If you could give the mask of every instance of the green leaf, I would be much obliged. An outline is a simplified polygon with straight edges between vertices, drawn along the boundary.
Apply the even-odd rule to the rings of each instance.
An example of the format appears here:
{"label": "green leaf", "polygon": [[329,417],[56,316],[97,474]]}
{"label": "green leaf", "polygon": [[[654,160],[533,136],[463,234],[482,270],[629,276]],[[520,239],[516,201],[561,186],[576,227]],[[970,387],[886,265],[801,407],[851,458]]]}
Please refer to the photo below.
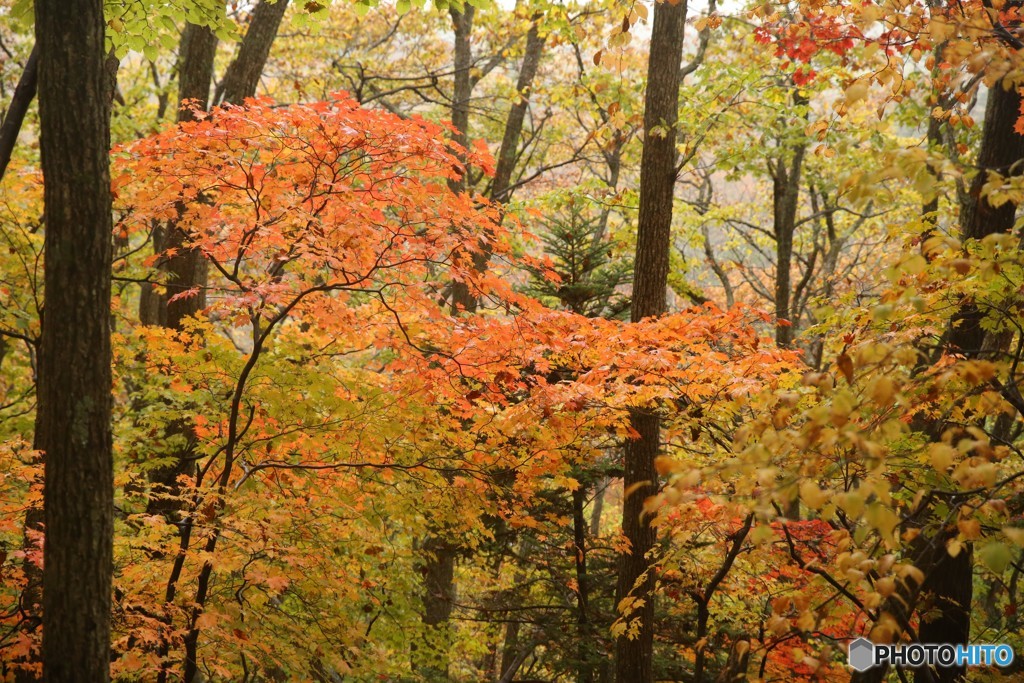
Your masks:
{"label": "green leaf", "polygon": [[996,574],[1002,574],[1012,561],[1012,555],[1010,549],[1006,544],[999,542],[990,542],[978,548],[977,553],[983,564]]}

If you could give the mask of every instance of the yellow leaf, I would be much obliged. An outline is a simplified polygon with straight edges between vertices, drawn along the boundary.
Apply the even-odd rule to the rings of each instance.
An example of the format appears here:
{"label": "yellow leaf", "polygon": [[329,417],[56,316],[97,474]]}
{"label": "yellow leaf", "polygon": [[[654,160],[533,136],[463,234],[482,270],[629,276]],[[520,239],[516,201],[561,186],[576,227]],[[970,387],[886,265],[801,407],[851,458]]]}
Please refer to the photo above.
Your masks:
{"label": "yellow leaf", "polygon": [[945,473],[949,467],[953,464],[956,453],[956,450],[948,444],[940,443],[934,443],[929,446],[929,455],[932,465],[938,472]]}
{"label": "yellow leaf", "polygon": [[1012,542],[1017,545],[1024,547],[1024,528],[1012,527],[1004,527],[1002,530],[1003,534]]}
{"label": "yellow leaf", "polygon": [[822,491],[814,481],[809,479],[804,479],[800,485],[800,499],[810,508],[814,510],[819,510],[828,500],[829,496],[826,492]]}
{"label": "yellow leaf", "polygon": [[884,577],[875,581],[874,587],[876,592],[877,592],[884,598],[890,596],[895,590],[895,580],[891,577]]}
{"label": "yellow leaf", "polygon": [[869,90],[869,83],[864,80],[856,80],[845,90],[845,98],[847,105],[849,105],[866,98]]}
{"label": "yellow leaf", "polygon": [[875,378],[872,382],[869,389],[872,399],[881,406],[886,406],[890,404],[895,393],[895,385],[892,379],[885,375],[882,375]]}
{"label": "yellow leaf", "polygon": [[982,534],[981,529],[981,525],[979,521],[975,519],[968,519],[964,520],[959,520],[957,524],[959,530],[966,540],[971,541],[980,538]]}

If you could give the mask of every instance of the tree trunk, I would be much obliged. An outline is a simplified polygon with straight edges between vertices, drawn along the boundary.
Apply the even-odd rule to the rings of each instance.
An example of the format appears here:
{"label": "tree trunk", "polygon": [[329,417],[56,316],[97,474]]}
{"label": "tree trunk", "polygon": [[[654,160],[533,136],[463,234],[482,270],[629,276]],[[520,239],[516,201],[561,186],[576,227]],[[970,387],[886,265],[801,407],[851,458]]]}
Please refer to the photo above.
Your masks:
{"label": "tree trunk", "polygon": [[35,446],[45,453],[44,511],[46,536],[43,581],[43,678],[52,681],[109,681],[113,517],[112,404],[110,325],[112,227],[109,164],[109,76],[106,65],[104,5],[100,0],[36,0],[36,38],[39,49],[40,139],[45,201],[45,298],[40,347]]}
{"label": "tree trunk", "polygon": [[584,509],[585,505],[586,489],[581,485],[572,492],[574,545],[576,577],[577,613],[577,683],[594,683],[594,667],[597,657],[594,648],[594,637],[589,610],[589,597],[590,589],[587,568],[587,550],[586,546],[587,526]]}
{"label": "tree trunk", "polygon": [[[677,4],[661,3],[655,6],[650,48],[644,119],[644,142],[641,163],[639,213],[631,317],[634,322],[665,313],[674,189],[677,173],[676,132],[684,28],[687,9],[686,1]],[[634,639],[620,637],[616,644],[616,680],[620,683],[650,683],[653,677],[652,664],[654,616],[653,594],[654,576],[646,555],[654,546],[655,534],[647,520],[641,518],[643,502],[657,492],[654,460],[659,450],[660,426],[656,415],[637,410],[631,413],[631,424],[640,436],[627,442],[624,457],[624,488],[627,493],[623,506],[622,533],[629,543],[629,550],[620,557],[616,597],[617,602],[630,595],[644,601],[636,614],[640,620],[639,636]]]}
{"label": "tree trunk", "polygon": [[1022,97],[1016,86],[1006,89],[1001,81],[990,89],[985,115],[982,141],[977,160],[980,171],[971,183],[968,200],[961,210],[960,227],[962,239],[982,239],[989,235],[1012,231],[1017,205],[1007,201],[997,208],[981,196],[983,188],[988,179],[988,172],[993,171],[1005,176],[1020,175],[1023,170],[1020,165],[1024,158],[1024,137],[1013,129],[1019,116]]}
{"label": "tree trunk", "polygon": [[[206,262],[199,250],[189,247],[187,234],[174,221],[163,227],[153,229],[154,250],[159,253],[173,248],[176,252],[159,265],[166,276],[165,292],[158,294],[147,284],[143,284],[140,300],[140,319],[143,324],[158,325],[176,331],[183,331],[185,319],[194,316],[205,308]],[[178,108],[177,123],[195,120],[196,111],[204,111],[208,106],[218,39],[212,30],[204,26],[187,24],[182,34],[178,65],[179,81],[178,102],[191,101],[195,107]],[[186,439],[188,445],[177,453],[175,462],[149,472],[149,481],[162,489],[161,495],[152,496],[147,506],[147,513],[173,515],[180,509],[180,502],[173,497],[177,492],[179,475],[186,473],[193,460],[191,429],[188,420],[176,420],[166,427],[165,435],[169,440]],[[178,207],[179,216],[186,208],[183,204]],[[164,496],[164,492],[173,495],[169,499]]]}
{"label": "tree trunk", "polygon": [[526,45],[520,69],[516,87],[518,98],[511,106],[507,116],[502,142],[499,150],[495,174],[491,188],[491,198],[498,203],[505,204],[510,200],[512,192],[511,179],[519,154],[519,147],[525,118],[529,105],[529,99],[547,35],[540,35],[539,27],[543,14],[535,13],[526,38]]}
{"label": "tree trunk", "polygon": [[214,100],[214,104],[242,104],[247,97],[254,97],[273,43],[290,0],[277,0],[271,3],[266,0],[260,0],[254,12],[248,29],[235,58],[228,68]]}
{"label": "tree trunk", "polygon": [[[971,183],[968,201],[961,207],[960,228],[962,240],[980,239],[993,234],[1010,232],[1013,228],[1017,206],[1014,202],[1007,202],[998,207],[992,205],[982,194],[990,170],[1006,176],[1020,174],[1019,166],[1024,159],[1024,137],[1013,130],[1020,113],[1022,98],[1017,87],[1004,88],[1001,81],[991,89],[985,115],[983,135],[977,161],[980,170]],[[927,577],[923,589],[932,609],[939,610],[938,618],[922,621],[919,634],[923,643],[965,643],[969,640],[971,607],[973,595],[972,548],[966,546],[956,558],[949,557],[941,543],[941,551],[933,554],[931,566],[924,569]],[[970,304],[960,309],[957,323],[950,327],[948,339],[949,349],[970,358],[978,357],[986,345],[986,335],[981,325],[983,314]],[[939,669],[935,674],[924,672],[928,677],[917,676],[918,680],[948,683],[964,680],[967,672],[962,668]],[[942,429],[934,429],[932,433],[939,434]]]}
{"label": "tree trunk", "polygon": [[[799,202],[803,160],[806,149],[806,141],[800,140],[788,146],[780,146],[781,155],[774,161],[772,170],[773,190],[773,232],[776,242],[775,306],[776,310],[776,343],[781,347],[789,347],[795,337],[791,310],[792,290],[791,274],[793,255],[793,243],[796,226],[796,219]],[[806,107],[807,99],[794,92],[793,105]]]}
{"label": "tree trunk", "polygon": [[[205,308],[204,290],[207,278],[207,264],[199,251],[187,248],[187,235],[172,223],[167,227],[159,243],[155,232],[153,245],[160,250],[177,247],[178,252],[160,267],[169,274],[166,290],[157,307],[162,313],[159,324],[177,331],[182,330],[184,321]],[[254,94],[289,0],[278,0],[273,5],[262,0],[254,11],[252,20],[235,58],[229,66],[214,98],[222,104],[238,104]],[[201,109],[207,107],[217,42],[215,35],[208,28],[188,25],[182,37],[179,88],[179,99],[197,99]],[[189,630],[184,640],[185,660],[183,677],[186,683],[192,683],[198,676],[198,648],[200,633],[196,618],[205,603],[212,566],[204,563],[197,585],[195,603],[199,606],[193,613]],[[188,439],[175,464],[153,473],[151,479],[175,492],[177,476],[191,466],[194,440],[191,426],[185,419],[168,424],[167,435]],[[180,503],[162,504],[152,500],[148,511],[174,515],[180,513]],[[190,544],[190,526],[181,525],[180,553],[186,552]],[[192,110],[181,110],[178,123],[194,119]],[[212,553],[217,539],[216,535],[207,542],[206,551]],[[173,596],[177,578],[172,576],[167,595]],[[170,672],[162,667],[157,680],[166,681]],[[165,642],[160,645],[160,654],[165,656],[170,644]],[[172,302],[173,297],[195,289],[194,293]],[[254,348],[253,357],[259,353]]]}
{"label": "tree trunk", "polygon": [[[174,330],[181,330],[183,320],[194,315],[205,308],[206,263],[198,249],[185,248],[186,235],[175,225],[170,225],[167,230],[161,249],[175,248],[177,252],[163,266],[170,276],[163,302],[163,313],[165,317],[159,324]],[[179,123],[195,120],[196,111],[204,111],[208,108],[218,39],[210,28],[189,23],[183,32],[179,60],[179,106],[182,101],[189,100],[194,102],[195,108],[179,108],[177,119]],[[187,292],[193,288],[199,288],[194,295],[173,300],[175,296]]]}
{"label": "tree trunk", "polygon": [[[451,121],[454,129],[452,140],[462,148],[468,147],[469,107],[473,86],[470,70],[472,65],[472,48],[470,40],[475,9],[472,5],[466,5],[461,12],[453,8],[449,11],[452,21],[454,37],[453,91],[451,109]],[[476,297],[472,295],[466,283],[455,281],[452,285],[452,309],[455,314],[460,310],[469,313],[475,312],[477,304]],[[462,159],[464,168],[463,175],[457,180],[449,180],[449,187],[454,194],[466,191],[468,185],[467,181],[468,169],[464,155]],[[486,262],[478,256],[474,256],[474,266],[485,266]]]}
{"label": "tree trunk", "polygon": [[[179,57],[178,70],[179,89],[178,94],[178,104],[185,100],[194,100],[196,108],[201,111],[208,109],[218,39],[209,27],[192,24],[187,24],[182,34]],[[195,120],[192,108],[183,109],[179,107],[178,122]]]}
{"label": "tree trunk", "polygon": [[[470,113],[470,103],[473,87],[471,71],[472,63],[472,52],[471,37],[475,8],[467,4],[462,12],[452,8],[450,12],[454,36],[453,59],[453,91],[451,107],[451,120],[453,127],[453,141],[464,148],[468,147],[468,133]],[[453,192],[466,191],[466,175],[457,181],[450,181],[450,186]]]}
{"label": "tree trunk", "polygon": [[725,666],[719,673],[715,679],[715,683],[742,683],[747,680],[747,671],[749,663],[750,651],[750,640],[746,638],[739,638],[733,643]]}
{"label": "tree trunk", "polygon": [[456,546],[446,540],[440,531],[431,531],[420,549],[423,555],[420,571],[423,576],[421,599],[423,610],[421,621],[429,630],[426,647],[414,646],[412,662],[415,671],[426,683],[440,683],[448,681],[449,656],[451,645],[451,629],[449,621],[453,606],[454,590],[454,571],[456,555]]}
{"label": "tree trunk", "polygon": [[595,493],[589,526],[591,536],[596,537],[600,536],[601,530],[602,515],[604,508],[604,500],[609,482],[608,478],[601,476],[595,484]]}
{"label": "tree trunk", "polygon": [[[780,145],[780,153],[771,166],[773,186],[773,233],[776,244],[776,265],[774,299],[776,320],[775,337],[777,346],[784,348],[791,347],[795,334],[792,310],[793,290],[791,274],[793,261],[793,247],[800,193],[803,161],[806,149],[806,141],[800,140],[790,145]],[[787,519],[796,520],[800,518],[799,498],[795,498],[786,507],[785,512]],[[794,91],[793,101],[796,106],[807,106],[807,98]]]}
{"label": "tree trunk", "polygon": [[[972,547],[967,543],[956,558],[951,558],[945,548],[946,534],[939,532],[937,538],[918,537],[914,545],[914,563],[926,576],[919,592],[912,590],[882,608],[909,618],[907,604],[919,613],[929,609],[935,616],[921,622],[917,639],[924,643],[967,643],[970,635],[971,604],[973,599]],[[971,183],[967,201],[961,206],[960,229],[962,239],[981,239],[989,235],[1012,231],[1017,207],[1012,201],[995,208],[982,193],[990,170],[1005,176],[1021,173],[1020,163],[1024,158],[1024,137],[1014,131],[1022,99],[1016,87],[1005,89],[1000,81],[990,90],[977,162],[980,170]],[[982,326],[983,313],[971,304],[965,304],[958,310],[948,330],[944,348],[969,358],[990,353],[1006,340],[988,338]],[[966,670],[962,667],[921,669],[915,672],[916,683],[960,683],[966,680]],[[878,683],[885,680],[885,668],[876,668],[850,678],[855,683]],[[947,426],[940,419],[916,427],[936,440]]]}
{"label": "tree trunk", "polygon": [[38,80],[38,71],[39,51],[38,42],[32,50],[13,94],[7,110],[0,125],[0,181],[2,181],[10,161],[27,112],[32,101],[36,95]]}
{"label": "tree trunk", "polygon": [[[1014,202],[1007,202],[998,207],[991,205],[982,192],[991,170],[1005,176],[1020,174],[1018,167],[1024,159],[1024,137],[1014,130],[1020,111],[1022,98],[1016,86],[1005,89],[1001,81],[990,90],[977,164],[980,169],[971,184],[967,202],[961,208],[960,224],[961,240],[979,240],[993,234],[1010,232],[1013,228],[1017,206]],[[949,556],[940,536],[936,551],[924,554],[924,566],[919,566],[926,576],[922,590],[926,605],[920,606],[938,613],[935,618],[922,620],[919,635],[923,643],[967,643],[969,639],[973,581],[972,548],[968,544],[955,559]],[[983,313],[970,304],[962,306],[948,332],[947,343],[949,350],[969,358],[978,358],[989,345],[1005,343],[988,336],[982,327]],[[952,683],[965,680],[966,670],[962,667],[918,671],[914,680],[932,683]],[[943,431],[945,424],[929,425],[927,430],[936,437]]]}
{"label": "tree trunk", "polygon": [[[200,312],[205,306],[205,287],[207,279],[207,264],[200,251],[189,247],[186,233],[173,221],[164,228],[153,230],[154,250],[160,252],[174,248],[175,254],[164,261],[159,268],[168,275],[163,294],[156,294],[148,284],[143,285],[140,302],[140,319],[145,324],[153,324],[177,331],[183,330],[184,321]],[[203,111],[208,107],[217,43],[216,35],[207,27],[187,23],[182,35],[179,58],[179,104],[186,100],[192,101],[195,108],[179,108],[176,119],[180,123],[194,120],[196,110]],[[188,444],[172,464],[150,471],[149,480],[171,494],[177,493],[179,475],[186,473],[192,461],[191,430],[187,420],[176,420],[166,428],[166,437],[188,439]],[[181,506],[178,501],[154,495],[147,506],[148,514],[175,514]],[[179,215],[185,211],[185,205],[179,205]]]}

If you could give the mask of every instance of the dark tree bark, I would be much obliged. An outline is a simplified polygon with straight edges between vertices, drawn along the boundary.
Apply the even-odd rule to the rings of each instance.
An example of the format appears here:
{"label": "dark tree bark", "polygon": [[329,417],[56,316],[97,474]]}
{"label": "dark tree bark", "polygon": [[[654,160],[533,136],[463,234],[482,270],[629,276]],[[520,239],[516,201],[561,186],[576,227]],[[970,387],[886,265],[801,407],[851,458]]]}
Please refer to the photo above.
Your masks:
{"label": "dark tree bark", "polygon": [[[470,103],[474,84],[471,73],[472,59],[471,33],[475,14],[475,7],[467,4],[462,12],[454,8],[450,10],[454,36],[453,57],[453,91],[451,107],[451,121],[454,129],[452,137],[453,141],[465,149],[468,145],[468,134],[470,115]],[[466,174],[460,180],[449,182],[453,193],[466,190]]]}
{"label": "dark tree bark", "polygon": [[726,664],[715,679],[715,683],[742,683],[747,680],[747,672],[750,655],[750,641],[746,638],[739,638],[732,645]]}
{"label": "dark tree bark", "polygon": [[520,639],[521,622],[516,620],[510,620],[506,626],[502,648],[502,654],[499,669],[498,681],[513,679],[523,661]]}
{"label": "dark tree bark", "polygon": [[[931,611],[932,618],[921,621],[917,639],[924,643],[965,643],[969,642],[973,579],[972,548],[968,543],[954,559],[946,550],[947,532],[939,531],[933,536],[919,536],[912,547],[913,562],[924,574],[924,581],[921,587],[912,586],[895,600],[889,600],[883,609],[897,616],[898,621],[907,621],[913,611]],[[980,239],[993,234],[1010,232],[1013,228],[1017,205],[1010,201],[995,208],[982,193],[991,170],[1007,176],[1021,173],[1024,160],[1024,138],[1013,130],[1019,114],[1022,98],[1016,87],[1004,88],[1000,81],[990,90],[977,162],[980,171],[972,181],[966,201],[961,205],[960,230],[962,240]],[[986,334],[981,324],[985,314],[972,304],[964,304],[958,311],[947,332],[944,349],[971,359],[994,352],[1006,343],[1005,339]],[[916,683],[961,683],[966,680],[966,670],[962,667],[919,669],[915,673]],[[879,683],[885,680],[886,669],[877,668],[851,677],[853,683]],[[947,424],[940,419],[915,426],[933,439],[939,439]],[[928,522],[931,513],[926,510],[920,515]]]}
{"label": "dark tree bark", "polygon": [[639,217],[631,315],[633,322],[666,313],[666,296],[669,265],[669,248],[677,158],[675,150],[680,82],[679,65],[682,53],[684,27],[687,8],[684,2],[674,5],[667,3],[656,4],[651,40],[647,88],[645,93],[644,138],[641,166]]}
{"label": "dark tree bark", "polygon": [[[462,12],[452,8],[450,14],[452,21],[454,37],[453,91],[451,109],[451,119],[454,130],[452,136],[453,142],[465,149],[468,145],[468,133],[473,82],[471,75],[472,57],[471,35],[475,8],[467,4]],[[468,313],[475,312],[477,304],[476,298],[470,291],[466,283],[456,281],[452,283],[452,312],[464,311]],[[468,167],[464,155],[461,162],[465,168],[463,175],[458,179],[449,180],[449,188],[456,193],[464,192],[467,188]],[[486,263],[480,256],[474,256],[474,267],[485,267]]]}
{"label": "dark tree bark", "polygon": [[440,532],[434,532],[423,543],[424,560],[421,570],[423,574],[423,624],[433,629],[433,635],[442,641],[436,644],[441,652],[427,652],[423,658],[418,661],[414,660],[419,674],[426,680],[432,682],[448,681],[448,653],[451,637],[448,623],[452,612],[454,592],[454,571],[456,552],[456,546],[442,537]]}
{"label": "dark tree bark", "polygon": [[[782,154],[769,165],[773,183],[773,232],[776,243],[775,305],[776,309],[776,343],[782,347],[791,346],[794,336],[794,329],[791,318],[792,282],[791,275],[793,256],[793,244],[800,193],[803,160],[806,149],[806,142],[801,140],[788,147],[780,147]],[[794,94],[794,104],[806,107],[807,99]]]}
{"label": "dark tree bark", "polygon": [[109,76],[106,68],[105,25],[102,0],[36,0],[36,40],[39,48],[39,98],[45,213],[45,306],[42,317],[35,446],[45,453],[44,509],[46,534],[43,582],[43,677],[49,681],[109,681],[113,514],[113,493],[110,317],[112,229],[109,165]]}
{"label": "dark tree bark", "polygon": [[[195,100],[197,109],[204,110],[208,108],[211,86],[213,78],[214,62],[218,41],[217,37],[209,27],[192,24],[187,24],[182,34],[179,57],[178,70],[179,87],[178,96],[179,106],[183,100]],[[179,109],[178,122],[194,120],[193,110],[189,108],[183,110]]]}
{"label": "dark tree bark", "polygon": [[516,90],[519,97],[511,106],[507,116],[503,137],[498,155],[494,178],[491,187],[491,198],[498,203],[505,204],[510,200],[512,192],[511,183],[512,174],[519,156],[519,148],[525,117],[528,110],[530,94],[539,66],[546,38],[540,31],[541,13],[536,13],[532,18],[532,22],[526,38],[526,45],[517,81]]}
{"label": "dark tree bark", "polygon": [[[489,196],[495,203],[506,204],[513,194],[512,176],[519,158],[519,150],[525,118],[529,105],[530,92],[538,70],[546,39],[540,30],[541,13],[535,13],[527,37],[516,88],[519,97],[511,106],[507,115],[501,145],[499,149],[495,174],[490,186]],[[474,82],[470,73],[472,62],[471,36],[474,8],[468,4],[463,12],[451,11],[455,40],[452,122],[456,132],[452,139],[464,148],[469,144],[468,131],[471,99]],[[469,312],[476,311],[477,302],[464,283],[455,282],[453,286],[453,302],[459,309]],[[473,267],[480,272],[486,270],[490,255],[488,249],[481,244],[481,250],[473,255]],[[450,181],[450,187],[457,192],[466,190],[466,177],[456,181]]]}
{"label": "dark tree bark", "polygon": [[[261,0],[254,11],[248,30],[214,97],[217,104],[241,104],[246,99],[254,96],[289,1],[279,0],[273,3]],[[182,246],[177,255],[168,260],[164,267],[171,276],[165,295],[165,326],[177,330],[183,329],[184,320],[205,308],[204,290],[207,279],[207,263],[199,251],[187,248],[184,242],[187,236],[174,225],[170,225],[164,239],[165,248]],[[206,105],[213,72],[213,62],[216,50],[216,37],[207,29],[191,25],[183,36],[182,51],[185,60],[180,83],[180,99],[193,98]],[[198,650],[200,635],[197,618],[205,604],[213,567],[205,563],[197,583],[195,603],[198,607],[192,614],[190,628],[184,639],[185,663],[183,676],[186,683],[191,683],[197,678],[199,665]],[[189,439],[183,456],[173,468],[157,473],[162,479],[161,483],[173,488],[177,474],[184,471],[191,464],[192,439],[191,425],[183,421],[171,425],[167,431]],[[182,527],[181,552],[186,551],[190,544],[189,528]],[[198,291],[175,302],[169,299],[192,289]],[[212,553],[217,541],[216,535],[207,541],[206,550]],[[179,122],[192,119],[191,111],[179,114]],[[177,579],[171,578],[167,594],[172,595]],[[166,668],[161,670],[159,681],[167,680],[169,672]],[[254,349],[251,358],[258,356],[258,349]],[[164,654],[167,648],[165,643],[162,647]]]}
{"label": "dark tree bark", "polygon": [[[789,144],[779,144],[779,156],[768,163],[772,182],[773,212],[773,232],[776,250],[776,265],[774,289],[774,298],[776,322],[775,339],[778,346],[786,348],[792,345],[795,335],[792,305],[794,297],[792,278],[794,236],[796,232],[803,164],[807,143],[803,138]],[[785,513],[788,519],[800,519],[799,499],[795,498],[786,508]],[[808,100],[795,89],[792,96],[794,105],[806,107]]]}
{"label": "dark tree bark", "polygon": [[228,68],[214,100],[214,104],[241,104],[246,98],[254,96],[275,38],[288,5],[289,0],[278,0],[272,3],[267,0],[260,0],[254,12],[248,29],[235,58]]}
{"label": "dark tree bark", "polygon": [[980,171],[973,180],[969,192],[969,199],[961,209],[960,230],[963,239],[981,239],[992,234],[1008,232],[1012,229],[1017,205],[1008,201],[997,208],[982,196],[983,187],[988,180],[988,172],[995,171],[1005,176],[1021,174],[1024,160],[1024,138],[1013,129],[1019,115],[1022,97],[1016,86],[1006,87],[1001,81],[991,88],[985,114],[983,136],[977,160]]}
{"label": "dark tree bark", "polygon": [[[990,171],[1006,176],[1019,174],[1024,160],[1024,137],[1013,130],[1020,113],[1022,98],[1016,86],[1006,89],[1000,81],[990,91],[985,116],[982,140],[977,160],[979,172],[972,181],[967,200],[961,208],[960,226],[961,240],[979,240],[993,234],[1010,232],[1013,228],[1017,205],[1011,201],[997,207],[992,205],[982,193]],[[925,554],[919,567],[927,575],[922,589],[925,605],[918,608],[937,611],[937,618],[922,620],[919,631],[920,641],[927,643],[967,643],[970,635],[970,619],[973,594],[972,548],[968,546],[955,558],[949,556],[942,538],[935,545],[939,549]],[[984,314],[971,304],[962,306],[948,332],[947,343],[950,351],[972,358],[982,356],[987,347],[1004,346],[1006,342],[986,333],[981,325]],[[966,669],[953,667],[919,671],[914,680],[932,683],[952,683],[965,680]],[[929,425],[928,431],[938,438],[946,425]]]}
{"label": "dark tree bark", "polygon": [[[644,119],[644,143],[641,161],[639,212],[631,317],[634,322],[665,313],[674,189],[677,174],[676,131],[684,28],[687,9],[685,0],[676,4],[660,3],[655,6],[650,48]],[[620,683],[648,683],[653,679],[652,663],[654,620],[654,570],[645,556],[654,546],[655,532],[642,514],[644,500],[657,492],[657,477],[654,464],[660,445],[660,423],[656,415],[637,410],[631,413],[631,424],[640,436],[627,442],[624,457],[624,489],[629,492],[623,504],[622,532],[631,547],[619,559],[616,603],[630,595],[645,601],[634,616],[640,619],[639,635],[634,639],[619,637],[616,646],[616,680]]]}
{"label": "dark tree bark", "polygon": [[14,92],[0,127],[0,181],[2,181],[10,161],[27,112],[32,101],[36,95],[38,80],[39,47],[37,43],[32,50]]}
{"label": "dark tree bark", "polygon": [[[174,248],[175,253],[160,264],[160,270],[166,274],[165,291],[158,294],[148,284],[144,284],[140,296],[140,319],[143,324],[158,325],[177,331],[184,330],[184,321],[205,308],[206,262],[200,251],[189,246],[185,232],[175,223],[153,229],[154,250],[160,252]],[[193,101],[194,107],[178,108],[177,121],[181,123],[194,120],[197,111],[205,110],[209,102],[217,43],[216,35],[207,27],[188,23],[182,34],[178,64],[179,81],[178,102]],[[157,494],[150,498],[147,508],[148,514],[163,514],[173,517],[180,511],[180,502],[173,497],[178,492],[178,477],[188,471],[192,463],[192,433],[188,420],[180,419],[168,425],[164,433],[173,442],[185,439],[186,446],[175,454],[175,462],[149,472],[149,481],[157,486]],[[180,205],[179,214],[186,208]]]}
{"label": "dark tree bark", "polygon": [[[697,607],[697,621],[696,638],[698,642],[706,638],[708,634],[708,627],[711,614],[710,606],[715,593],[728,574],[742,549],[754,521],[754,516],[752,512],[745,519],[743,525],[727,538],[731,544],[721,564],[715,574],[702,591],[694,591],[692,595]],[[707,652],[707,648],[701,648],[696,655],[693,679],[694,683],[703,683]],[[747,659],[742,657],[731,665],[736,666],[741,662],[745,665]],[[732,655],[741,653],[735,652],[730,654],[730,660],[734,659]],[[745,668],[741,674],[745,675]]]}
{"label": "dark tree bark", "polygon": [[576,679],[577,683],[594,683],[596,656],[594,649],[594,636],[589,607],[590,585],[587,567],[587,521],[584,514],[586,490],[582,485],[572,492],[575,565],[577,586],[577,672]]}
{"label": "dark tree bark", "polygon": [[[154,295],[151,287],[144,285],[140,297],[140,320],[145,324],[159,325],[180,331],[182,321],[205,308],[206,263],[199,252],[184,247],[186,237],[175,225],[157,229],[153,232],[154,248],[158,251],[175,248],[177,253],[160,266],[169,275],[164,295]],[[252,20],[235,58],[229,66],[214,98],[218,104],[240,104],[247,98],[253,98],[289,0],[278,0],[272,4],[262,0],[254,11]],[[208,109],[217,44],[216,35],[207,27],[189,24],[183,30],[179,58],[179,100],[196,100],[198,110]],[[194,111],[190,108],[178,111],[178,123],[194,120]],[[172,301],[176,296],[191,290],[196,293]]]}
{"label": "dark tree bark", "polygon": [[[177,253],[166,262],[165,267],[170,276],[165,295],[161,300],[164,318],[160,323],[171,329],[180,330],[184,319],[193,316],[205,307],[206,264],[199,250],[186,248],[184,233],[176,226],[170,226],[165,236],[164,248],[177,248]],[[189,108],[179,109],[177,119],[179,123],[195,120],[195,111],[208,109],[218,39],[210,28],[189,23],[183,30],[179,60],[179,104],[186,100],[194,101],[196,109]],[[194,295],[172,300],[193,288],[198,288]]]}
{"label": "dark tree bark", "polygon": [[[143,286],[140,299],[140,320],[145,324],[180,330],[182,321],[205,307],[205,297],[202,285],[205,284],[205,265],[199,251],[185,248],[186,235],[173,223],[165,229],[155,229],[153,233],[154,249],[159,252],[174,247],[176,254],[161,264],[161,269],[169,275],[164,295],[157,295],[148,284]],[[186,100],[193,101],[196,108],[179,108],[176,119],[180,123],[195,120],[195,112],[207,109],[213,77],[214,62],[218,40],[208,27],[188,23],[182,34],[178,63],[179,83],[178,104]],[[196,295],[171,300],[176,296],[198,286]]]}
{"label": "dark tree bark", "polygon": [[[951,557],[946,548],[947,534],[940,534],[936,541],[921,539],[920,548],[916,552],[915,562],[926,574],[922,589],[922,599],[917,606],[918,614],[931,613],[933,618],[921,619],[918,636],[921,643],[968,643],[970,634],[971,603],[973,598],[972,546],[966,545],[956,557]],[[966,667],[957,667],[916,670],[914,679],[919,683],[952,683],[965,680]]]}

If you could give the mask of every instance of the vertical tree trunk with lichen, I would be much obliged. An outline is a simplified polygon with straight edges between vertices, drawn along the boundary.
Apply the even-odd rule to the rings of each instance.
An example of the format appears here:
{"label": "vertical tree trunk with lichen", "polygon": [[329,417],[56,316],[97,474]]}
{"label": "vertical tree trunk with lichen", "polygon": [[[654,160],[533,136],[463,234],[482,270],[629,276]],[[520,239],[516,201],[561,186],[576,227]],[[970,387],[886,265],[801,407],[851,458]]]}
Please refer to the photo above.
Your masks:
{"label": "vertical tree trunk with lichen", "polygon": [[37,0],[35,5],[39,68],[40,143],[44,182],[45,228],[45,297],[40,345],[35,446],[44,453],[44,514],[46,534],[43,577],[43,679],[50,681],[108,681],[110,658],[110,605],[113,564],[113,466],[111,424],[112,396],[110,328],[112,224],[109,166],[110,108],[103,8],[101,0]]}
{"label": "vertical tree trunk with lichen", "polygon": [[[678,173],[676,147],[680,70],[687,5],[684,1],[674,5],[666,2],[655,5],[650,48],[644,117],[644,143],[641,161],[638,228],[633,284],[631,319],[635,322],[665,313],[675,181]],[[630,414],[631,425],[639,437],[628,441],[625,448],[623,485],[627,495],[623,507],[622,532],[630,547],[620,556],[616,597],[617,602],[632,596],[643,603],[630,617],[639,619],[639,631],[635,638],[619,637],[616,646],[616,682],[621,683],[649,683],[653,680],[654,588],[655,578],[647,554],[654,546],[655,532],[642,514],[644,500],[657,492],[657,476],[653,463],[660,449],[660,423],[657,415],[637,408]]]}

